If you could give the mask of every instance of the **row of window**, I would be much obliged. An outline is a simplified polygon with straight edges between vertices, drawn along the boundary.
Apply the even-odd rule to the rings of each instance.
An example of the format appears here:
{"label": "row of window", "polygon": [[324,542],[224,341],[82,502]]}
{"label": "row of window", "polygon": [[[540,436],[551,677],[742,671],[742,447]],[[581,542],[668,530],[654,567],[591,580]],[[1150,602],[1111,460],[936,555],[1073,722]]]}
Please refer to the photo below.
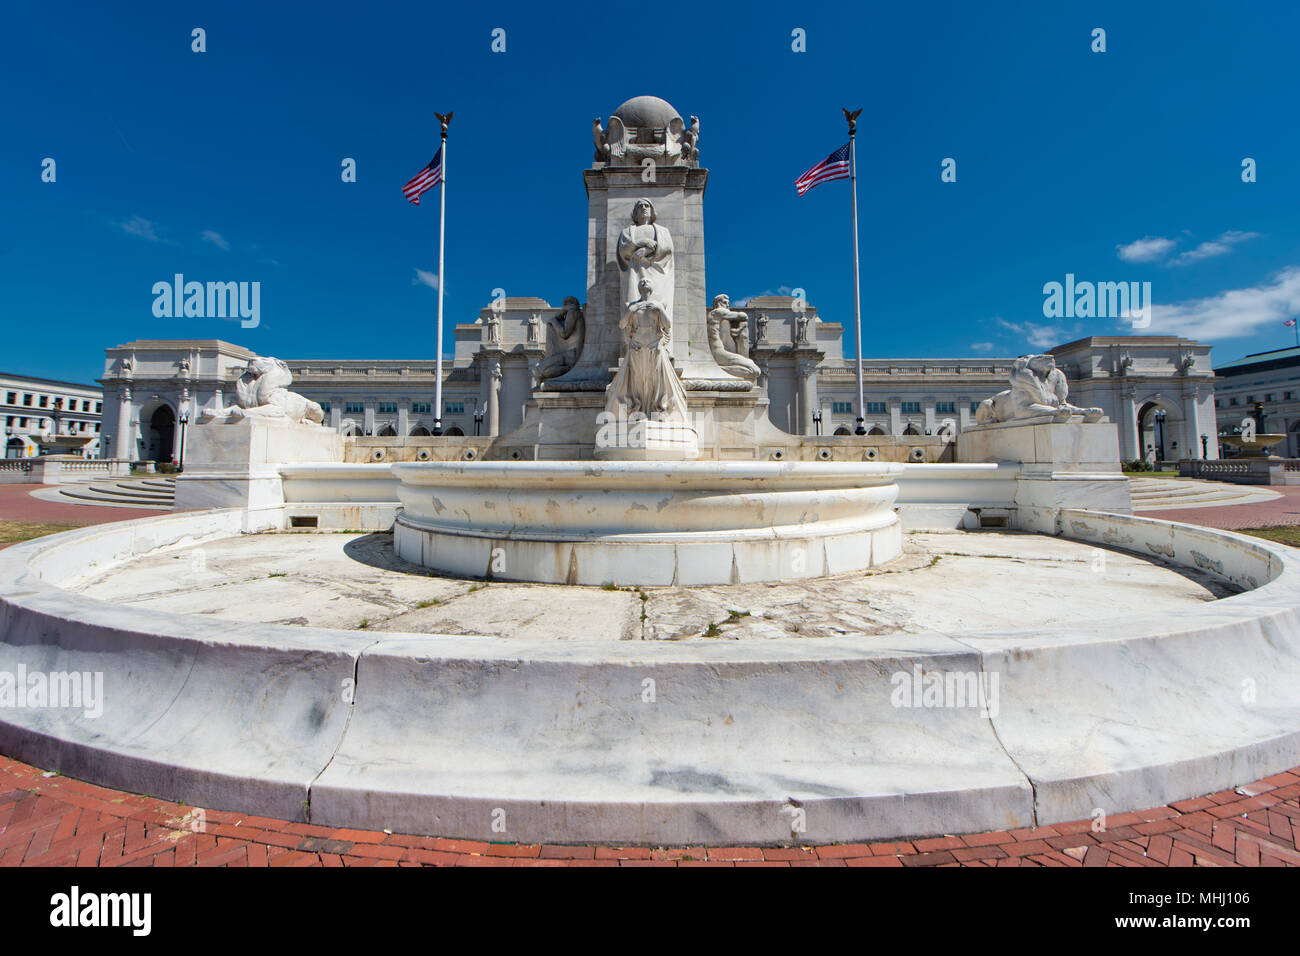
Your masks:
{"label": "row of window", "polygon": [[[69,411],[91,412],[93,407],[93,413],[102,413],[102,401],[94,401],[87,399],[68,398],[64,399],[63,408]],[[53,408],[56,398],[45,394],[22,393],[21,405],[25,407]],[[19,393],[15,391],[7,391],[6,396],[6,405],[15,406],[20,404],[18,399]]]}
{"label": "row of window", "polygon": [[[89,432],[100,433],[100,423],[96,423],[81,421],[73,421],[66,424],[68,434],[84,433]],[[9,428],[28,428],[29,417],[19,416],[6,416],[5,425]],[[46,419],[38,418],[32,418],[33,426],[39,428]]]}
{"label": "row of window", "polygon": [[[410,410],[412,414],[432,414],[432,403],[423,401],[412,401]],[[364,402],[345,402],[344,407],[344,414],[353,415],[362,415],[366,412]],[[444,402],[444,415],[453,415],[464,414],[465,402]],[[376,413],[383,415],[397,414],[397,402],[379,402],[376,407]],[[332,406],[329,401],[319,403],[326,414],[330,413]]]}
{"label": "row of window", "polygon": [[[1266,393],[1263,398],[1264,403],[1269,403],[1275,401],[1275,393]],[[1282,401],[1293,401],[1293,392],[1287,391],[1283,393]],[[1245,398],[1246,403],[1253,405],[1256,400],[1256,395],[1247,395]],[[1231,397],[1228,403],[1231,407],[1239,405],[1239,399],[1236,397]],[[1215,408],[1222,407],[1222,399],[1215,398]]]}
{"label": "row of window", "polygon": [[[866,402],[866,414],[873,415],[882,415],[888,413],[887,402]],[[900,402],[900,410],[901,414],[922,414],[921,402]],[[834,401],[832,405],[833,414],[853,414],[853,402]],[[955,414],[955,402],[937,402],[935,408],[936,414]],[[978,407],[980,402],[970,402],[970,409],[973,414]]]}

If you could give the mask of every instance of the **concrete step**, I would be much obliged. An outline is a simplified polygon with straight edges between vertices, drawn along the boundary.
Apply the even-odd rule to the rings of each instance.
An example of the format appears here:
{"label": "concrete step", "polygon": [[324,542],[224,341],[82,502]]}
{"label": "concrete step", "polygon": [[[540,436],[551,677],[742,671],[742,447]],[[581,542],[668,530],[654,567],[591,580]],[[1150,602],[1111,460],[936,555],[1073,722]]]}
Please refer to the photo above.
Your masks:
{"label": "concrete step", "polygon": [[174,482],[168,482],[134,479],[115,482],[96,481],[66,485],[58,488],[58,497],[84,504],[94,504],[136,507],[160,510],[170,510],[174,504]]}

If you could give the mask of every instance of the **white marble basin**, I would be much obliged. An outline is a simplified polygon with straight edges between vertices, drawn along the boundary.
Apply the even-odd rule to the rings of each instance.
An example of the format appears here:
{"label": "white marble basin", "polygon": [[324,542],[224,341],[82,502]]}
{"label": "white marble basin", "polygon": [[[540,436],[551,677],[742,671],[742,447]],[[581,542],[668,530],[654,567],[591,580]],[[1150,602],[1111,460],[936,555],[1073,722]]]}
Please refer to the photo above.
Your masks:
{"label": "white marble basin", "polygon": [[395,526],[395,548],[403,559],[448,573],[547,583],[639,585],[647,586],[734,583],[816,577],[862,569],[897,558],[901,550],[900,526],[893,507],[903,466],[897,463],[631,462],[443,462],[394,464],[403,509]]}

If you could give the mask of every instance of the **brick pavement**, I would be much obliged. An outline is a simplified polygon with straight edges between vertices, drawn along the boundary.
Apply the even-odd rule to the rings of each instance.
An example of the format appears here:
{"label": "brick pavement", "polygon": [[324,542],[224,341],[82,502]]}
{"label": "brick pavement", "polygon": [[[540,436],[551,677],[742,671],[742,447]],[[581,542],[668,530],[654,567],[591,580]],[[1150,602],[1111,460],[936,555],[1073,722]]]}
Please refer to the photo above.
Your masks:
{"label": "brick pavement", "polygon": [[[224,811],[206,810],[104,788],[50,773],[0,755],[0,866],[410,866],[433,865],[462,866],[1112,866],[1300,866],[1300,767],[1232,790],[1109,818],[1103,831],[1094,831],[1091,820],[1022,829],[889,842],[796,847],[699,847],[653,848],[492,843],[317,826]],[[0,519],[90,524],[155,514],[40,501],[26,496],[33,486],[0,485]],[[1300,488],[1286,488],[1282,499],[1240,506],[1155,512],[1150,516],[1220,527],[1239,527],[1298,522],[1285,519],[1290,507],[1300,513]]]}
{"label": "brick pavement", "polygon": [[1229,530],[1244,528],[1300,524],[1300,486],[1277,486],[1270,489],[1281,493],[1281,497],[1267,501],[1236,505],[1163,510],[1135,513],[1142,516]]}
{"label": "brick pavement", "polygon": [[1035,867],[1300,866],[1300,767],[1230,791],[1109,818],[1103,831],[1094,831],[1092,820],[1005,831],[888,842],[795,847],[702,847],[653,848],[492,843],[310,825],[224,811],[204,810],[94,786],[0,757],[0,866],[695,866],[1006,866]]}

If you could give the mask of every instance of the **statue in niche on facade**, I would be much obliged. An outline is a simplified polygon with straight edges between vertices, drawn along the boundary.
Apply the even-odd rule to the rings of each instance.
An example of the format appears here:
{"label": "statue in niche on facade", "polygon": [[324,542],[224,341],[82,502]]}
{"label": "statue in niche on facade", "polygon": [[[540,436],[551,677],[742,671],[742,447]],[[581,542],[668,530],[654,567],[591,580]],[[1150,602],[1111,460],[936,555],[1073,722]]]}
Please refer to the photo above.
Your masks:
{"label": "statue in niche on facade", "polygon": [[1056,367],[1054,357],[1048,354],[1021,356],[1015,360],[1010,378],[1010,388],[982,401],[976,411],[976,423],[983,424],[1006,422],[1050,416],[1052,421],[1058,423],[1066,422],[1075,416],[1082,416],[1085,422],[1099,422],[1105,414],[1101,408],[1081,408],[1067,402],[1068,384],[1064,373]]}
{"label": "statue in niche on facade", "polygon": [[632,303],[640,298],[640,285],[643,280],[649,282],[653,300],[659,302],[664,309],[670,328],[673,320],[672,309],[674,294],[674,248],[671,235],[666,228],[657,225],[654,207],[650,200],[643,198],[636,200],[632,213],[632,223],[623,229],[617,242],[616,253],[624,281],[622,303]]}
{"label": "statue in niche on facade", "polygon": [[324,412],[319,404],[288,389],[294,378],[286,363],[276,358],[258,356],[251,360],[235,384],[237,405],[226,409],[207,413],[200,419],[200,423],[235,423],[245,418],[265,418],[282,419],[305,424],[323,424]]}
{"label": "statue in niche on facade", "polygon": [[809,318],[807,314],[803,313],[799,313],[795,318],[794,342],[796,345],[803,344],[808,344],[808,334]]}
{"label": "statue in niche on facade", "polygon": [[576,297],[568,296],[564,300],[560,311],[546,319],[546,355],[537,367],[535,379],[538,383],[564,374],[575,366],[582,351],[585,335],[585,319],[583,310]]}
{"label": "statue in niche on facade", "polygon": [[489,309],[486,319],[485,326],[485,343],[491,345],[501,345],[501,319],[499,313],[494,309]]}
{"label": "statue in niche on facade", "polygon": [[639,298],[628,305],[619,325],[624,341],[624,357],[608,389],[606,411],[627,416],[642,415],[653,421],[686,420],[687,402],[684,388],[671,362],[669,347],[671,322],[664,304],[652,298],[653,286],[647,278],[641,278],[639,285]]}
{"label": "statue in niche on facade", "polygon": [[730,309],[728,296],[723,294],[715,297],[713,309],[708,314],[707,334],[711,352],[718,365],[731,375],[754,382],[759,374],[759,368],[748,356],[748,314]]}
{"label": "statue in niche on facade", "polygon": [[541,345],[541,327],[540,318],[535,312],[529,316],[527,323],[527,345]]}
{"label": "statue in niche on facade", "polygon": [[767,329],[769,321],[769,317],[765,313],[761,313],[756,317],[755,324],[755,333],[754,346],[767,341]]}

